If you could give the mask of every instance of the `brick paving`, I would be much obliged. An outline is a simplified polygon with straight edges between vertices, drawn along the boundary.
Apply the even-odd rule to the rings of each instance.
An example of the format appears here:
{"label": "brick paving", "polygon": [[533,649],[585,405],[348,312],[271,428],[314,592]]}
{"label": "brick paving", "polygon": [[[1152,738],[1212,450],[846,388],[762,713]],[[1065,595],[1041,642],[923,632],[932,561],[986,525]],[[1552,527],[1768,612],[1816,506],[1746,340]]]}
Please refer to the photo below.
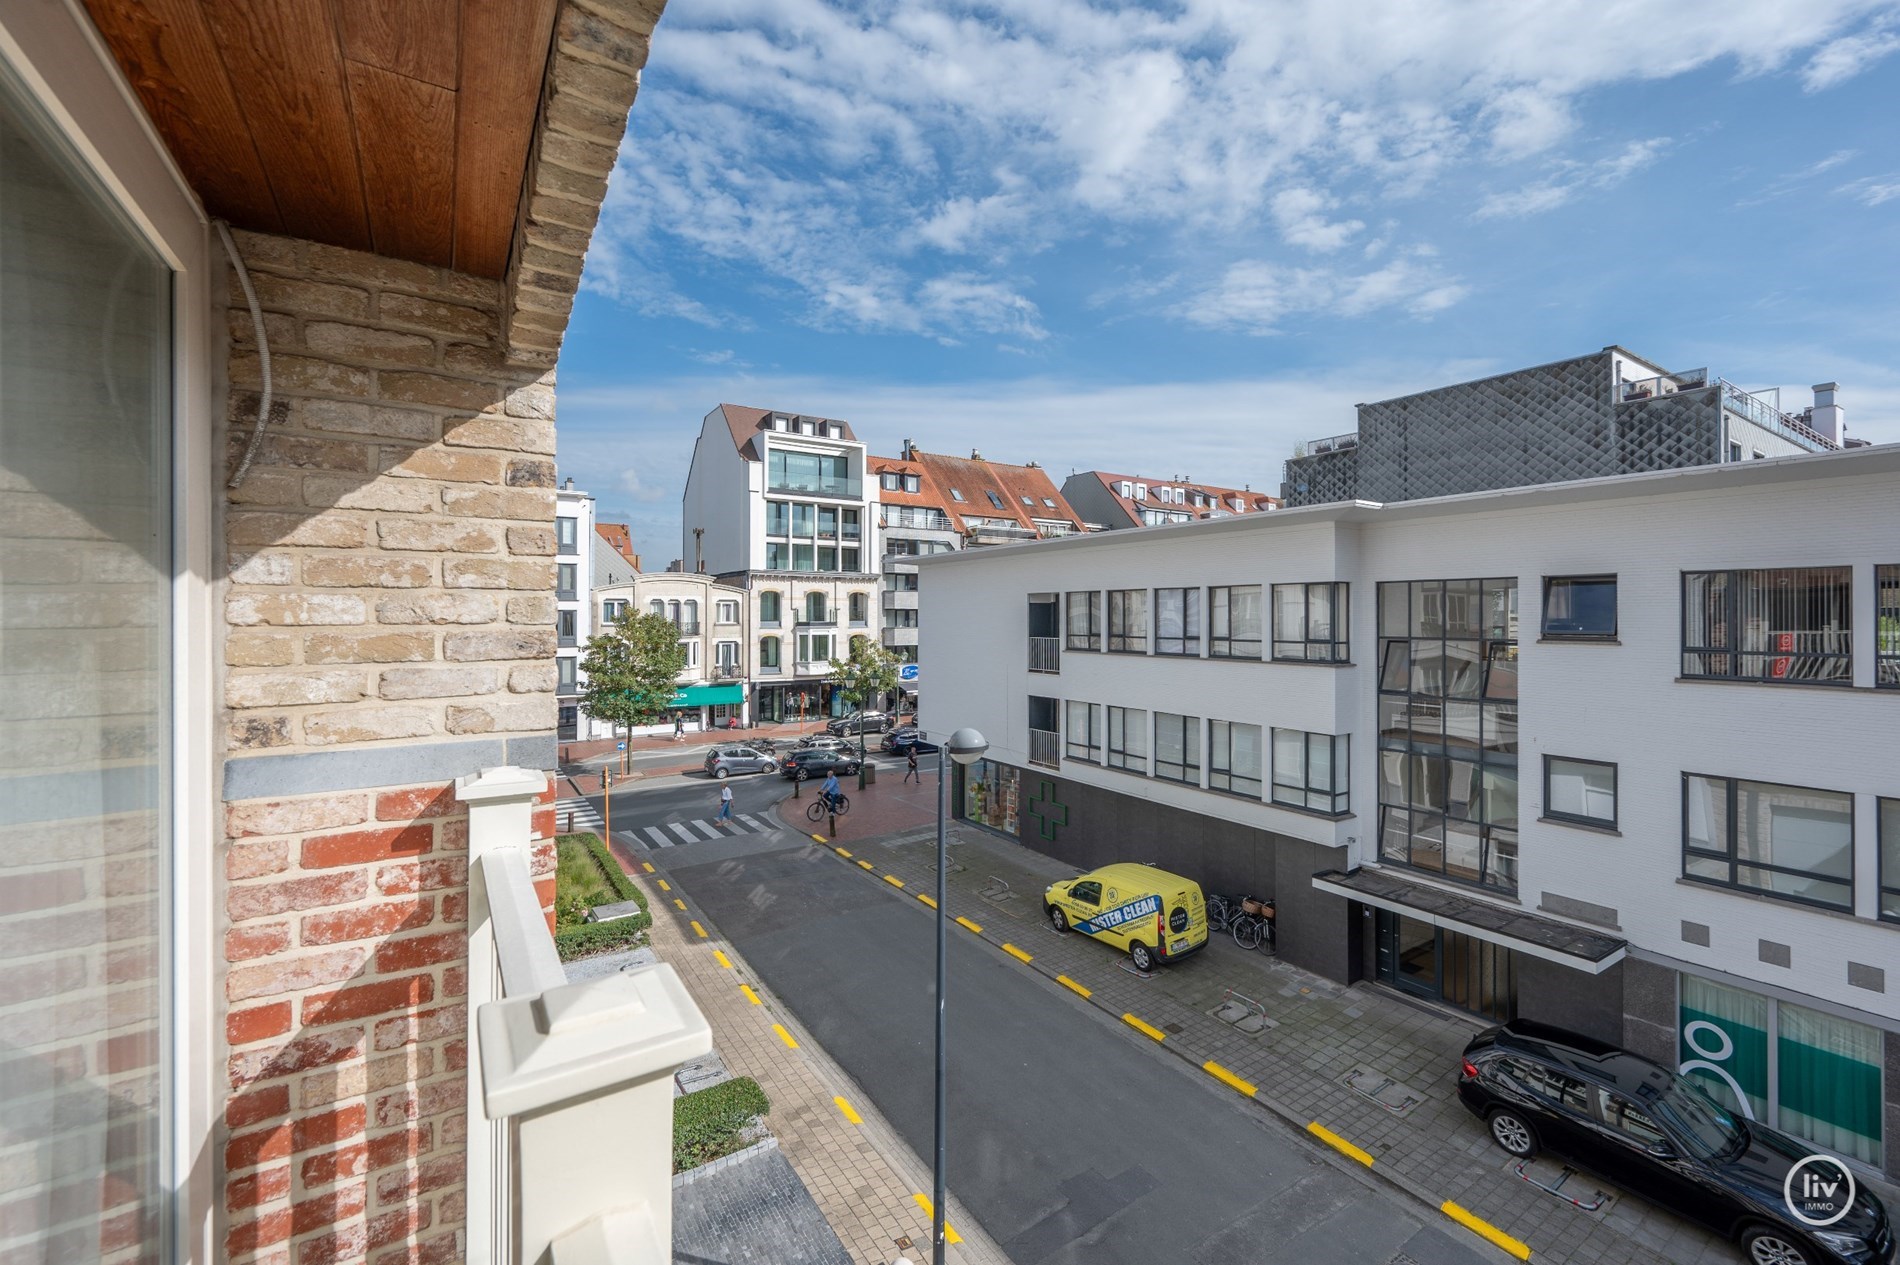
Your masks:
{"label": "brick paving", "polygon": [[[913,1197],[931,1189],[930,1172],[875,1109],[868,1097],[823,1051],[695,905],[682,914],[673,903],[679,890],[661,891],[664,871],[646,872],[647,858],[637,858],[615,845],[623,865],[646,890],[655,916],[651,942],[659,956],[673,965],[712,1025],[715,1046],[729,1071],[757,1079],[772,1104],[767,1120],[785,1156],[857,1265],[886,1265],[897,1260],[928,1261],[931,1223]],[[1008,1259],[952,1196],[946,1218],[964,1240],[948,1249],[947,1258],[962,1265],[1007,1265]],[[860,1116],[862,1124],[850,1124],[834,1102],[842,1096]],[[789,1049],[773,1028],[782,1025],[798,1045]],[[904,1253],[896,1243],[905,1236],[916,1246]],[[700,938],[690,923],[696,918],[708,934]],[[760,1000],[756,1006],[740,988],[743,984]],[[722,966],[714,951],[723,954],[732,967]]]}

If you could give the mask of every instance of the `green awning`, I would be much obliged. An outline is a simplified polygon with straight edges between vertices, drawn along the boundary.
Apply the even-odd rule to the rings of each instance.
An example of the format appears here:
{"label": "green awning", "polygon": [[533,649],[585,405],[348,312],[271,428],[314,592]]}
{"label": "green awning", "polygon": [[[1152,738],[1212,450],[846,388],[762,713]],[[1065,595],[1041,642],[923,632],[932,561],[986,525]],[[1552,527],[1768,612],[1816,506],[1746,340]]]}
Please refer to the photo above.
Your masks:
{"label": "green awning", "polygon": [[744,700],[744,686],[739,683],[693,684],[677,691],[670,705],[674,707],[692,707],[727,704],[741,704]]}

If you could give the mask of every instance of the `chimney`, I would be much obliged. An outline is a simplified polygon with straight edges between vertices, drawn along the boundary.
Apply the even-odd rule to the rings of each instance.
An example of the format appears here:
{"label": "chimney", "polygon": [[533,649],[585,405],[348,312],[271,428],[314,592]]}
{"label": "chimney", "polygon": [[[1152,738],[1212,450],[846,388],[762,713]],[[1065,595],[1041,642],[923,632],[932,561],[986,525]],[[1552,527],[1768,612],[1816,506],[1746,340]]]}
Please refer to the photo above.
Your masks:
{"label": "chimney", "polygon": [[1838,445],[1844,444],[1845,436],[1844,410],[1837,401],[1839,386],[1834,382],[1813,385],[1814,403],[1810,425],[1816,432]]}
{"label": "chimney", "polygon": [[906,461],[914,460],[915,448],[914,441],[908,438],[903,441],[902,450],[902,459]]}
{"label": "chimney", "polygon": [[564,486],[564,490],[571,491],[574,489],[574,482],[571,476],[566,479]]}
{"label": "chimney", "polygon": [[693,530],[694,538],[695,562],[694,573],[704,573],[703,552],[703,527],[695,527]]}
{"label": "chimney", "polygon": [[980,451],[973,447],[971,455],[971,460],[975,461],[979,461],[983,460]]}

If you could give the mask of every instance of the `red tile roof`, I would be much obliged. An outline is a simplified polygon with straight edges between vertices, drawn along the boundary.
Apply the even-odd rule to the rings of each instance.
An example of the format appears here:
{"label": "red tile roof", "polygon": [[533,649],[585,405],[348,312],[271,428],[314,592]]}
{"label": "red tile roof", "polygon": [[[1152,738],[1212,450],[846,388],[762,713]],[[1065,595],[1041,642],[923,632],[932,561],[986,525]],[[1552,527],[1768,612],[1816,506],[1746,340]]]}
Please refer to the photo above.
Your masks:
{"label": "red tile roof", "polygon": [[[1136,526],[1141,524],[1140,510],[1145,509],[1163,509],[1174,512],[1184,512],[1196,519],[1212,518],[1216,513],[1241,514],[1264,512],[1278,508],[1281,503],[1278,498],[1268,494],[1175,478],[1161,479],[1091,470],[1087,474],[1099,480]],[[1197,506],[1190,503],[1163,502],[1154,496],[1156,488],[1178,488],[1186,490],[1191,495],[1197,491],[1218,504]],[[1123,481],[1147,485],[1151,498],[1143,502],[1121,495],[1117,485]],[[1238,498],[1244,508],[1236,509],[1234,502]]]}
{"label": "red tile roof", "polygon": [[596,522],[596,531],[617,553],[628,561],[637,572],[639,568],[639,557],[633,550],[629,524]]}
{"label": "red tile roof", "polygon": [[[1018,526],[1035,531],[1034,519],[1066,522],[1076,531],[1084,530],[1082,522],[1041,466],[990,462],[974,454],[969,459],[922,452],[911,447],[909,459],[871,457],[871,471],[920,474],[920,491],[915,494],[879,488],[882,503],[924,506],[943,510],[959,532],[971,530],[966,517],[1007,519]],[[994,491],[1003,503],[1001,510],[991,503],[987,493]],[[964,496],[960,502],[951,495],[952,488]]]}

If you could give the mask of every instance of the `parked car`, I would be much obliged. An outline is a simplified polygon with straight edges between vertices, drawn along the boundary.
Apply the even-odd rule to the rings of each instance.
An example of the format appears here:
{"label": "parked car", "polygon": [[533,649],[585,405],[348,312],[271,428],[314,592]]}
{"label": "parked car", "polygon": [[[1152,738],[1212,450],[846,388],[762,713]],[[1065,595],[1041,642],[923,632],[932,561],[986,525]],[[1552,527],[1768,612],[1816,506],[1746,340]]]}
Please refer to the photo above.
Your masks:
{"label": "parked car", "polygon": [[859,771],[860,762],[854,753],[817,749],[808,749],[792,753],[781,765],[781,776],[798,781],[823,778],[834,771],[841,776],[855,774]]}
{"label": "parked car", "polygon": [[885,732],[894,726],[893,718],[881,711],[866,711],[832,719],[826,726],[828,732],[835,735]]}
{"label": "parked car", "polygon": [[840,737],[825,735],[808,735],[798,740],[795,751],[823,750],[856,752],[856,743]]}
{"label": "parked car", "polygon": [[718,779],[723,779],[735,773],[773,772],[778,766],[778,760],[773,756],[752,746],[715,746],[707,754],[704,766],[708,775]]}
{"label": "parked car", "polygon": [[912,751],[922,754],[934,754],[940,750],[939,744],[930,741],[918,730],[912,726],[892,730],[883,743],[883,750],[896,755],[905,755]]}
{"label": "parked car", "polygon": [[1178,959],[1205,947],[1208,937],[1205,905],[1200,886],[1193,880],[1145,864],[1120,862],[1050,885],[1045,892],[1045,911],[1055,932],[1078,931],[1127,951],[1136,969],[1147,972],[1160,962]]}
{"label": "parked car", "polygon": [[1819,1155],[1817,1147],[1737,1114],[1716,1101],[1696,1081],[1612,1045],[1545,1025],[1519,1020],[1480,1033],[1465,1049],[1458,1080],[1460,1102],[1487,1123],[1493,1140],[1510,1154],[1527,1160],[1543,1149],[1737,1241],[1754,1265],[1888,1265],[1895,1260],[1895,1236],[1884,1206],[1865,1190],[1829,1224],[1817,1227],[1795,1217],[1788,1191],[1796,1166]]}

